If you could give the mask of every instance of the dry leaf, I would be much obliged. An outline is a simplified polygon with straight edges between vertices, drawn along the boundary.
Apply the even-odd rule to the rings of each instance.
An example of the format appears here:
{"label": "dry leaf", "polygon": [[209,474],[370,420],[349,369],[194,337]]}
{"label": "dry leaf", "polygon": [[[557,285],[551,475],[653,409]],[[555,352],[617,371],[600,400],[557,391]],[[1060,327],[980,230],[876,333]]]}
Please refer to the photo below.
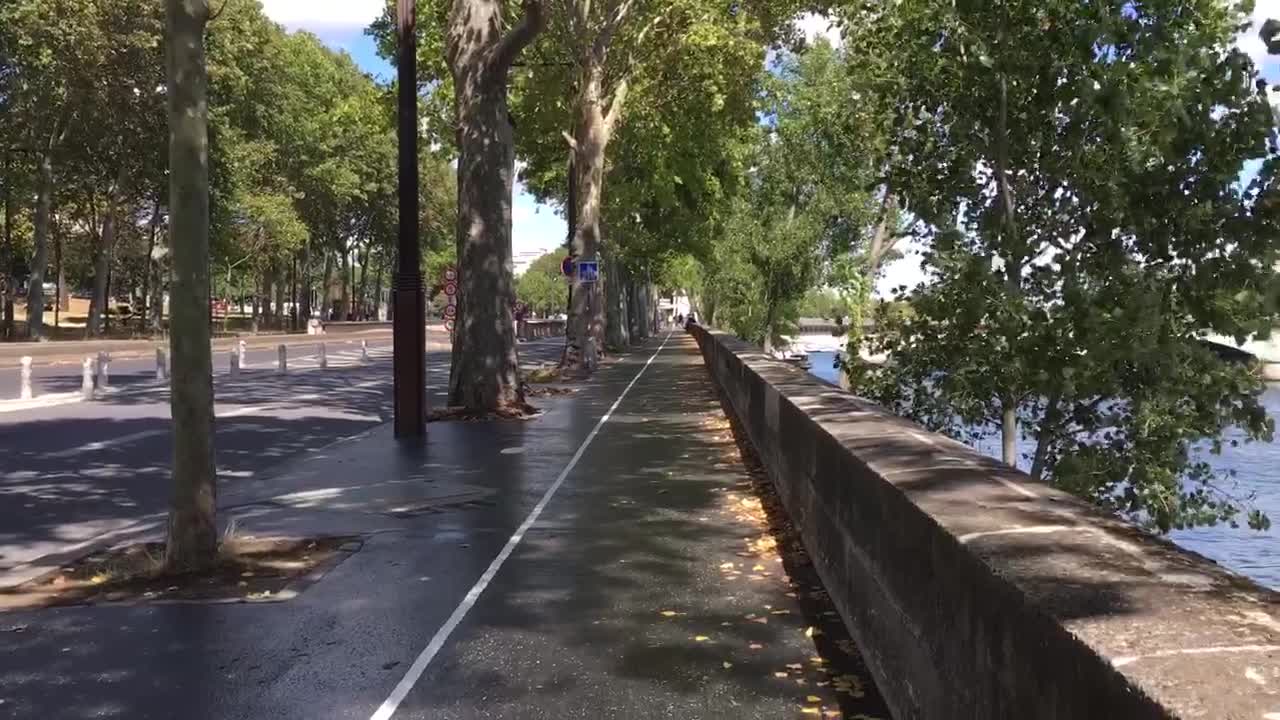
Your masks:
{"label": "dry leaf", "polygon": [[694,637],[695,642],[705,642],[709,640],[708,636],[699,635]]}
{"label": "dry leaf", "polygon": [[724,669],[728,669],[732,668],[733,664],[730,662],[724,661],[726,662],[722,662],[722,665]]}
{"label": "dry leaf", "polygon": [[804,707],[800,710],[805,714],[813,715],[817,715],[821,712],[818,708],[810,707]]}
{"label": "dry leaf", "polygon": [[807,702],[814,703],[821,703],[821,698],[817,696],[813,695],[808,695],[806,698]]}
{"label": "dry leaf", "polygon": [[749,649],[754,650],[758,650],[764,647],[759,643],[754,643],[754,642],[749,644]]}
{"label": "dry leaf", "polygon": [[778,678],[787,678],[788,676],[789,675],[785,672],[779,672],[774,672],[774,676]]}
{"label": "dry leaf", "polygon": [[659,613],[665,617],[673,617],[678,615],[679,613],[675,611],[671,610],[665,610]]}

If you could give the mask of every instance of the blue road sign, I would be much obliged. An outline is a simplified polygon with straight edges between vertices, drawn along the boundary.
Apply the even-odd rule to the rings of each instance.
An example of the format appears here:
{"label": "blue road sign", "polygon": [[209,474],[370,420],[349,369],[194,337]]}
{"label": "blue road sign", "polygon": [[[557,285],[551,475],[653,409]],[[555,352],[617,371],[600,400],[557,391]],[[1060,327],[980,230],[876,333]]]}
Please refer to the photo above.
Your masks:
{"label": "blue road sign", "polygon": [[585,284],[590,283],[594,283],[598,281],[599,269],[598,261],[594,260],[580,260],[577,263],[579,281]]}

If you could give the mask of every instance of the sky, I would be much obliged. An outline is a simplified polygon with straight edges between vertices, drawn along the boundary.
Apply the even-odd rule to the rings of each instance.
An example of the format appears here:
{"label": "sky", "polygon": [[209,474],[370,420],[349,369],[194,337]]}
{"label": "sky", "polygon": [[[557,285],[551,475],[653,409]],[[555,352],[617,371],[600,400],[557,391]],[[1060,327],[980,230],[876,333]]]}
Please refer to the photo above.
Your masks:
{"label": "sky", "polygon": [[[394,71],[377,53],[373,40],[364,34],[364,30],[381,11],[387,0],[261,0],[266,14],[290,30],[305,29],[315,34],[329,46],[348,52],[363,70],[382,80],[391,80]],[[563,244],[567,230],[565,222],[552,207],[537,203],[518,182],[513,195],[513,248],[515,253],[553,250]],[[1268,17],[1280,18],[1280,0],[1256,0],[1252,16],[1253,24],[1238,40],[1240,47],[1251,56],[1265,78],[1273,84],[1280,84],[1280,58],[1267,55],[1257,32]],[[903,257],[887,265],[877,284],[876,296],[890,297],[893,288],[901,285],[914,286],[924,277],[920,267],[919,246],[908,243],[902,247]],[[830,27],[826,16],[807,14],[797,19],[797,26],[811,39],[820,34],[840,45],[839,31]]]}

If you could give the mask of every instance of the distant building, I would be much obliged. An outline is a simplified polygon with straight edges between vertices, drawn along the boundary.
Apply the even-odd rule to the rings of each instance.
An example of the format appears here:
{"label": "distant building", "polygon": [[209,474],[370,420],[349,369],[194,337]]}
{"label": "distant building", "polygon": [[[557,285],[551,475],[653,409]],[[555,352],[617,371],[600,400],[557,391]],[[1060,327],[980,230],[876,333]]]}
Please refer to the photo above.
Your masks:
{"label": "distant building", "polygon": [[513,261],[514,267],[514,275],[519,276],[523,274],[535,260],[552,251],[548,249],[534,249],[536,250],[523,251],[515,253]]}

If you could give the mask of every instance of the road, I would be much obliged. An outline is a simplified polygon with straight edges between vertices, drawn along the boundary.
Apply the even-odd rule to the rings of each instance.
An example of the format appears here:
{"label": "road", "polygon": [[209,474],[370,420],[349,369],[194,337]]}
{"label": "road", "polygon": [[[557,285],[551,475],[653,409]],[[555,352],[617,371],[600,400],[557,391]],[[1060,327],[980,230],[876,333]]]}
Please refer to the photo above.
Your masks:
{"label": "road", "polygon": [[[171,449],[167,386],[156,381],[153,360],[122,360],[111,367],[111,390],[104,399],[0,413],[0,545],[0,582],[35,572],[28,564],[43,555],[68,551],[97,536],[129,526],[139,518],[162,514],[167,506]],[[227,357],[215,366],[217,467],[223,493],[294,456],[358,434],[391,419],[391,343],[370,344],[368,364],[361,361],[360,341],[327,343],[328,368],[321,371],[315,349],[292,348],[287,375],[275,373],[275,351],[249,351],[247,367],[238,378],[229,377]],[[79,368],[71,365],[41,367],[37,394],[80,388]],[[435,352],[427,355],[429,405],[444,403],[449,361],[447,353]],[[544,341],[520,346],[524,362],[555,358],[561,342]]]}

